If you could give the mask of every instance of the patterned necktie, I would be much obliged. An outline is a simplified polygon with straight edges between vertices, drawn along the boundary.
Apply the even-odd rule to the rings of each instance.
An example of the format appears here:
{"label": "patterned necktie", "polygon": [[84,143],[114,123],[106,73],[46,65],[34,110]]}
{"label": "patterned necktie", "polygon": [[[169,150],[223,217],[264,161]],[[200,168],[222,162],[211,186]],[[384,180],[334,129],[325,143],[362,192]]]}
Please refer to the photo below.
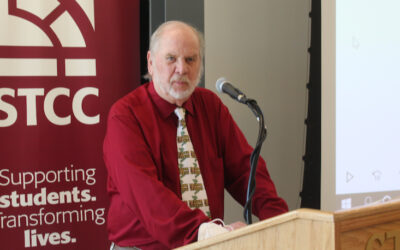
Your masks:
{"label": "patterned necktie", "polygon": [[207,216],[211,218],[206,191],[204,187],[203,181],[200,170],[199,166],[193,146],[190,139],[185,120],[185,109],[181,107],[177,107],[175,110],[175,114],[178,116],[179,120],[177,131],[178,164],[179,167],[182,197],[182,200],[187,203],[188,206],[193,209],[198,208],[202,210]]}

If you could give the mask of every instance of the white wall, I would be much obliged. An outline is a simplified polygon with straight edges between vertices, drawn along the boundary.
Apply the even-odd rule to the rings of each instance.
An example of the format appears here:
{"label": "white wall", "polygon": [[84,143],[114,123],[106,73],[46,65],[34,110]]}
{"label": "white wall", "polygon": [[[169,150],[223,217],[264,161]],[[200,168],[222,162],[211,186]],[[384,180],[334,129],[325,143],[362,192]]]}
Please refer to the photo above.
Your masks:
{"label": "white wall", "polygon": [[[247,96],[256,100],[263,111],[269,134],[263,145],[261,155],[267,161],[268,169],[276,185],[278,192],[287,202],[291,210],[298,208],[300,204],[299,192],[301,191],[303,166],[302,158],[305,147],[305,128],[304,121],[306,117],[307,95],[306,84],[308,80],[309,62],[307,50],[309,46],[310,26],[308,15],[310,8],[310,0],[205,0],[205,7],[204,11],[205,19],[204,28],[206,43],[205,70],[206,87],[215,91],[215,81],[222,76],[227,77],[233,84],[244,92]],[[252,112],[244,105],[238,103],[226,96],[222,96],[222,100],[228,107],[251,145],[255,146],[258,130],[258,124]],[[243,209],[231,198],[227,196],[225,204],[225,221],[229,223],[233,221],[243,220]]]}

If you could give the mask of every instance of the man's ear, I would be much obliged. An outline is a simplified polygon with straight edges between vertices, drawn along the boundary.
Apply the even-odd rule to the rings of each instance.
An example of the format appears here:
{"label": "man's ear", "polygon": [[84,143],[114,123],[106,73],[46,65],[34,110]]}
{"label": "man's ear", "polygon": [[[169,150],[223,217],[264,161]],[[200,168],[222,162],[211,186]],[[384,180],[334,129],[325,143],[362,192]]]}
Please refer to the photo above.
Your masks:
{"label": "man's ear", "polygon": [[153,68],[153,63],[151,55],[151,53],[149,50],[147,53],[147,64],[148,72],[151,76],[153,72],[152,70]]}

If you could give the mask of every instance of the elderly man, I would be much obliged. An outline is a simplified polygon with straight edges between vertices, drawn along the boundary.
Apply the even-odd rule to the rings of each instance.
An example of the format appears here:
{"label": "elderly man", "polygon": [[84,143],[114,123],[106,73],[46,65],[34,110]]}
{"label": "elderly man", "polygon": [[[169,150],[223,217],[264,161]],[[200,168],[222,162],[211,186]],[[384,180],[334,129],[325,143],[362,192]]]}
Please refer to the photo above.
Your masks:
{"label": "elderly man", "polygon": [[[231,116],[227,108],[213,92],[197,87],[202,73],[202,63],[204,51],[204,43],[201,35],[196,29],[182,22],[173,21],[162,24],[153,34],[150,43],[150,49],[147,56],[149,73],[153,81],[139,87],[115,103],[110,111],[106,137],[104,143],[104,158],[109,174],[107,187],[111,202],[108,217],[109,239],[115,243],[114,249],[169,249],[193,242],[197,240],[199,226],[216,218],[223,219],[225,187],[237,201],[244,205],[249,172],[249,160],[252,149]],[[253,200],[253,213],[261,219],[265,219],[287,211],[287,205],[277,194],[266,168],[265,160],[259,159],[256,177],[257,187]]]}

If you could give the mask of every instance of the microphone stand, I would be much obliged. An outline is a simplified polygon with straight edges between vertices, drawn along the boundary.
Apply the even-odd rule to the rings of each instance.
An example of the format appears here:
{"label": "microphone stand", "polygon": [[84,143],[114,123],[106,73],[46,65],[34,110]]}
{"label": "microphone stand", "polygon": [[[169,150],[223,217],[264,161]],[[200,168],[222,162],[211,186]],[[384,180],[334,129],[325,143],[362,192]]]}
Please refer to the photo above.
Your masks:
{"label": "microphone stand", "polygon": [[251,155],[250,160],[250,172],[247,191],[246,198],[246,202],[244,208],[244,218],[247,224],[252,224],[252,198],[255,192],[256,186],[256,182],[255,178],[257,165],[262,145],[262,144],[266,138],[267,134],[267,130],[264,124],[264,118],[263,114],[256,101],[252,99],[247,99],[245,102],[247,105],[256,116],[259,123],[259,132],[257,142],[255,147]]}

